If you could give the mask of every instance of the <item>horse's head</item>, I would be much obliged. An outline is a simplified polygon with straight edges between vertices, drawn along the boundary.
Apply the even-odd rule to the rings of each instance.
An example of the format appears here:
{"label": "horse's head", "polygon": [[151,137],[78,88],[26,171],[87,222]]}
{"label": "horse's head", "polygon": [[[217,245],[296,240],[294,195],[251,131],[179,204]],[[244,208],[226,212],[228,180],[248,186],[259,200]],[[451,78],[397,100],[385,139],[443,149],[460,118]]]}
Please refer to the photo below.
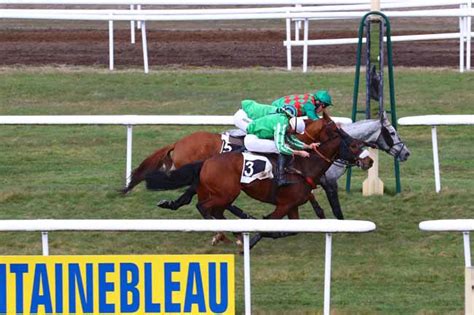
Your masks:
{"label": "horse's head", "polygon": [[356,165],[365,170],[369,169],[372,165],[373,161],[370,157],[365,149],[366,144],[364,141],[358,140],[353,138],[337,126],[331,118],[324,112],[321,120],[323,125],[319,134],[320,141],[322,144],[337,138],[340,138],[338,154],[338,158],[349,164]]}
{"label": "horse's head", "polygon": [[388,153],[396,158],[401,161],[406,161],[410,155],[410,151],[400,138],[399,135],[393,125],[389,121],[385,112],[383,112],[380,118],[381,128],[380,136],[377,138],[376,145],[382,150]]}

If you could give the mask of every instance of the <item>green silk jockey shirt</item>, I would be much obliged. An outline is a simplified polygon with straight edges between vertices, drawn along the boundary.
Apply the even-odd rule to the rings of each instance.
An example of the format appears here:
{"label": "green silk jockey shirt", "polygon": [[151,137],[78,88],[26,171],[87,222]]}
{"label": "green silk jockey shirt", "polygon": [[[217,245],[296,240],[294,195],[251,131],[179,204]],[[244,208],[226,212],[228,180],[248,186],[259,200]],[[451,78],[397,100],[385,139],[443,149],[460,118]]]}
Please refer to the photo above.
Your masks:
{"label": "green silk jockey shirt", "polygon": [[289,124],[289,120],[286,114],[270,114],[252,121],[247,128],[247,133],[252,134],[261,139],[267,139],[274,140],[277,149],[281,154],[292,155],[294,151],[286,144],[286,140],[291,145],[299,149],[304,149],[304,143],[299,140],[293,135],[287,135],[287,129]]}
{"label": "green silk jockey shirt", "polygon": [[297,110],[298,114],[297,115],[298,117],[306,115],[309,119],[318,121],[319,117],[316,112],[316,100],[314,95],[309,93],[305,93],[307,94],[291,95],[285,96],[273,101],[271,105],[279,108],[285,106],[289,105],[294,106]]}

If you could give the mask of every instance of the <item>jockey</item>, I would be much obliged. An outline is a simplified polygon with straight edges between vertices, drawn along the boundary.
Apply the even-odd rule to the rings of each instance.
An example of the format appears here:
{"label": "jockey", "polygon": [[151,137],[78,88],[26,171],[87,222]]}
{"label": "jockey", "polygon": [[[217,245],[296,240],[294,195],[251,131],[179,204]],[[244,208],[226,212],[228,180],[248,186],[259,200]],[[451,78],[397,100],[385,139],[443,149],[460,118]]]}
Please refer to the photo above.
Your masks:
{"label": "jockey", "polygon": [[267,105],[258,103],[253,100],[243,100],[241,103],[241,108],[235,113],[233,118],[235,126],[236,126],[241,130],[246,133],[247,126],[255,119],[257,119],[267,115],[268,114],[274,114],[277,112],[277,108],[272,106]]}
{"label": "jockey", "polygon": [[273,101],[271,105],[280,108],[284,106],[294,106],[297,110],[297,116],[307,116],[310,120],[315,120],[319,119],[318,113],[319,113],[325,108],[332,105],[332,99],[330,95],[327,91],[323,90],[319,90],[313,94],[309,93],[298,95],[291,95],[285,96]]}
{"label": "jockey", "polygon": [[[314,149],[317,144],[315,143],[308,145],[297,139],[294,135],[296,133],[303,134],[305,129],[305,124],[303,119],[294,117],[289,118],[286,112],[269,115],[256,119],[249,123],[246,129],[247,135],[244,139],[245,146],[249,151],[267,153],[278,153],[277,170],[276,177],[278,186],[292,184],[284,178],[284,170],[287,163],[291,160],[291,156],[298,155],[304,157],[309,157],[309,153],[303,149]],[[295,150],[289,147],[287,143],[300,150]]]}

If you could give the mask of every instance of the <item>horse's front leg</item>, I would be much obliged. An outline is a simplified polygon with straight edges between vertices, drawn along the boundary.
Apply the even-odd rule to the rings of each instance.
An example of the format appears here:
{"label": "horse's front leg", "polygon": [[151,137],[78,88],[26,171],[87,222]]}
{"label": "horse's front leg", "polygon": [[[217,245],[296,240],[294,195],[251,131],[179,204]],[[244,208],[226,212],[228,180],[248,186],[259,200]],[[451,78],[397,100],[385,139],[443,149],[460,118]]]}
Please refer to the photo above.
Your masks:
{"label": "horse's front leg", "polygon": [[344,219],[338,195],[338,187],[337,180],[338,179],[334,180],[329,179],[325,181],[321,181],[321,185],[325,191],[327,197],[331,207],[333,213],[337,219],[342,220]]}
{"label": "horse's front leg", "polygon": [[[251,238],[250,243],[250,249],[252,249],[263,237],[276,239],[291,236],[298,234],[294,232],[264,232],[262,233],[258,233]],[[298,207],[293,207],[289,211],[287,207],[280,207],[278,205],[274,212],[263,218],[266,219],[281,219],[286,213],[290,219],[298,219],[299,217]]]}
{"label": "horse's front leg", "polygon": [[314,194],[311,191],[308,195],[308,200],[311,204],[314,211],[318,218],[322,219],[326,219],[324,211],[315,198]]}

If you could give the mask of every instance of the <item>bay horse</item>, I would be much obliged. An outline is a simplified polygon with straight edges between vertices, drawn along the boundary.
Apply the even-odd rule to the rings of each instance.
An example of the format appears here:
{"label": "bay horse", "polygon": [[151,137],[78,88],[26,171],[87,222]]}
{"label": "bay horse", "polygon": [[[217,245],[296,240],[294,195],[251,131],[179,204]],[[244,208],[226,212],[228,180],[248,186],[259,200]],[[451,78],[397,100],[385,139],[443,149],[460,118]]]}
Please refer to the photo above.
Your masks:
{"label": "bay horse", "polygon": [[[222,144],[221,135],[216,133],[202,132],[195,132],[183,138],[172,144],[159,149],[145,159],[138,167],[133,170],[130,180],[130,184],[120,191],[125,194],[129,192],[144,179],[147,174],[156,170],[162,170],[167,172],[193,162],[204,160],[216,154],[221,153]],[[352,137],[365,142],[370,146],[384,151],[402,161],[406,160],[411,153],[401,139],[399,135],[388,119],[385,111],[379,119],[362,120],[351,124],[346,124],[341,127]],[[321,179],[321,186],[324,190],[334,215],[338,219],[344,218],[339,200],[337,180],[345,173],[346,165],[337,160]],[[176,200],[161,200],[158,206],[174,210],[185,204],[190,203],[194,192],[188,190]],[[317,131],[310,121],[306,121],[308,127],[304,135],[300,135],[300,140],[308,144],[314,141],[313,137]],[[318,218],[325,218],[324,212],[311,192],[308,198]]]}
{"label": "bay horse", "polygon": [[298,207],[307,202],[309,194],[321,177],[335,160],[339,158],[353,164],[357,161],[365,146],[364,142],[352,138],[338,127],[325,113],[322,119],[317,121],[324,126],[319,132],[321,143],[316,152],[311,152],[309,158],[295,157],[293,167],[299,172],[287,175],[293,184],[277,188],[276,183],[273,179],[256,180],[248,184],[244,184],[240,182],[243,166],[243,154],[239,152],[233,152],[216,155],[204,161],[188,164],[169,173],[157,171],[147,175],[145,179],[147,188],[151,190],[168,190],[192,185],[196,187],[198,198],[197,208],[202,216],[207,219],[225,219],[224,210],[231,205],[242,191],[252,198],[264,202],[276,205],[275,210],[265,218],[274,219],[280,219],[287,215],[289,219],[299,219]]}

